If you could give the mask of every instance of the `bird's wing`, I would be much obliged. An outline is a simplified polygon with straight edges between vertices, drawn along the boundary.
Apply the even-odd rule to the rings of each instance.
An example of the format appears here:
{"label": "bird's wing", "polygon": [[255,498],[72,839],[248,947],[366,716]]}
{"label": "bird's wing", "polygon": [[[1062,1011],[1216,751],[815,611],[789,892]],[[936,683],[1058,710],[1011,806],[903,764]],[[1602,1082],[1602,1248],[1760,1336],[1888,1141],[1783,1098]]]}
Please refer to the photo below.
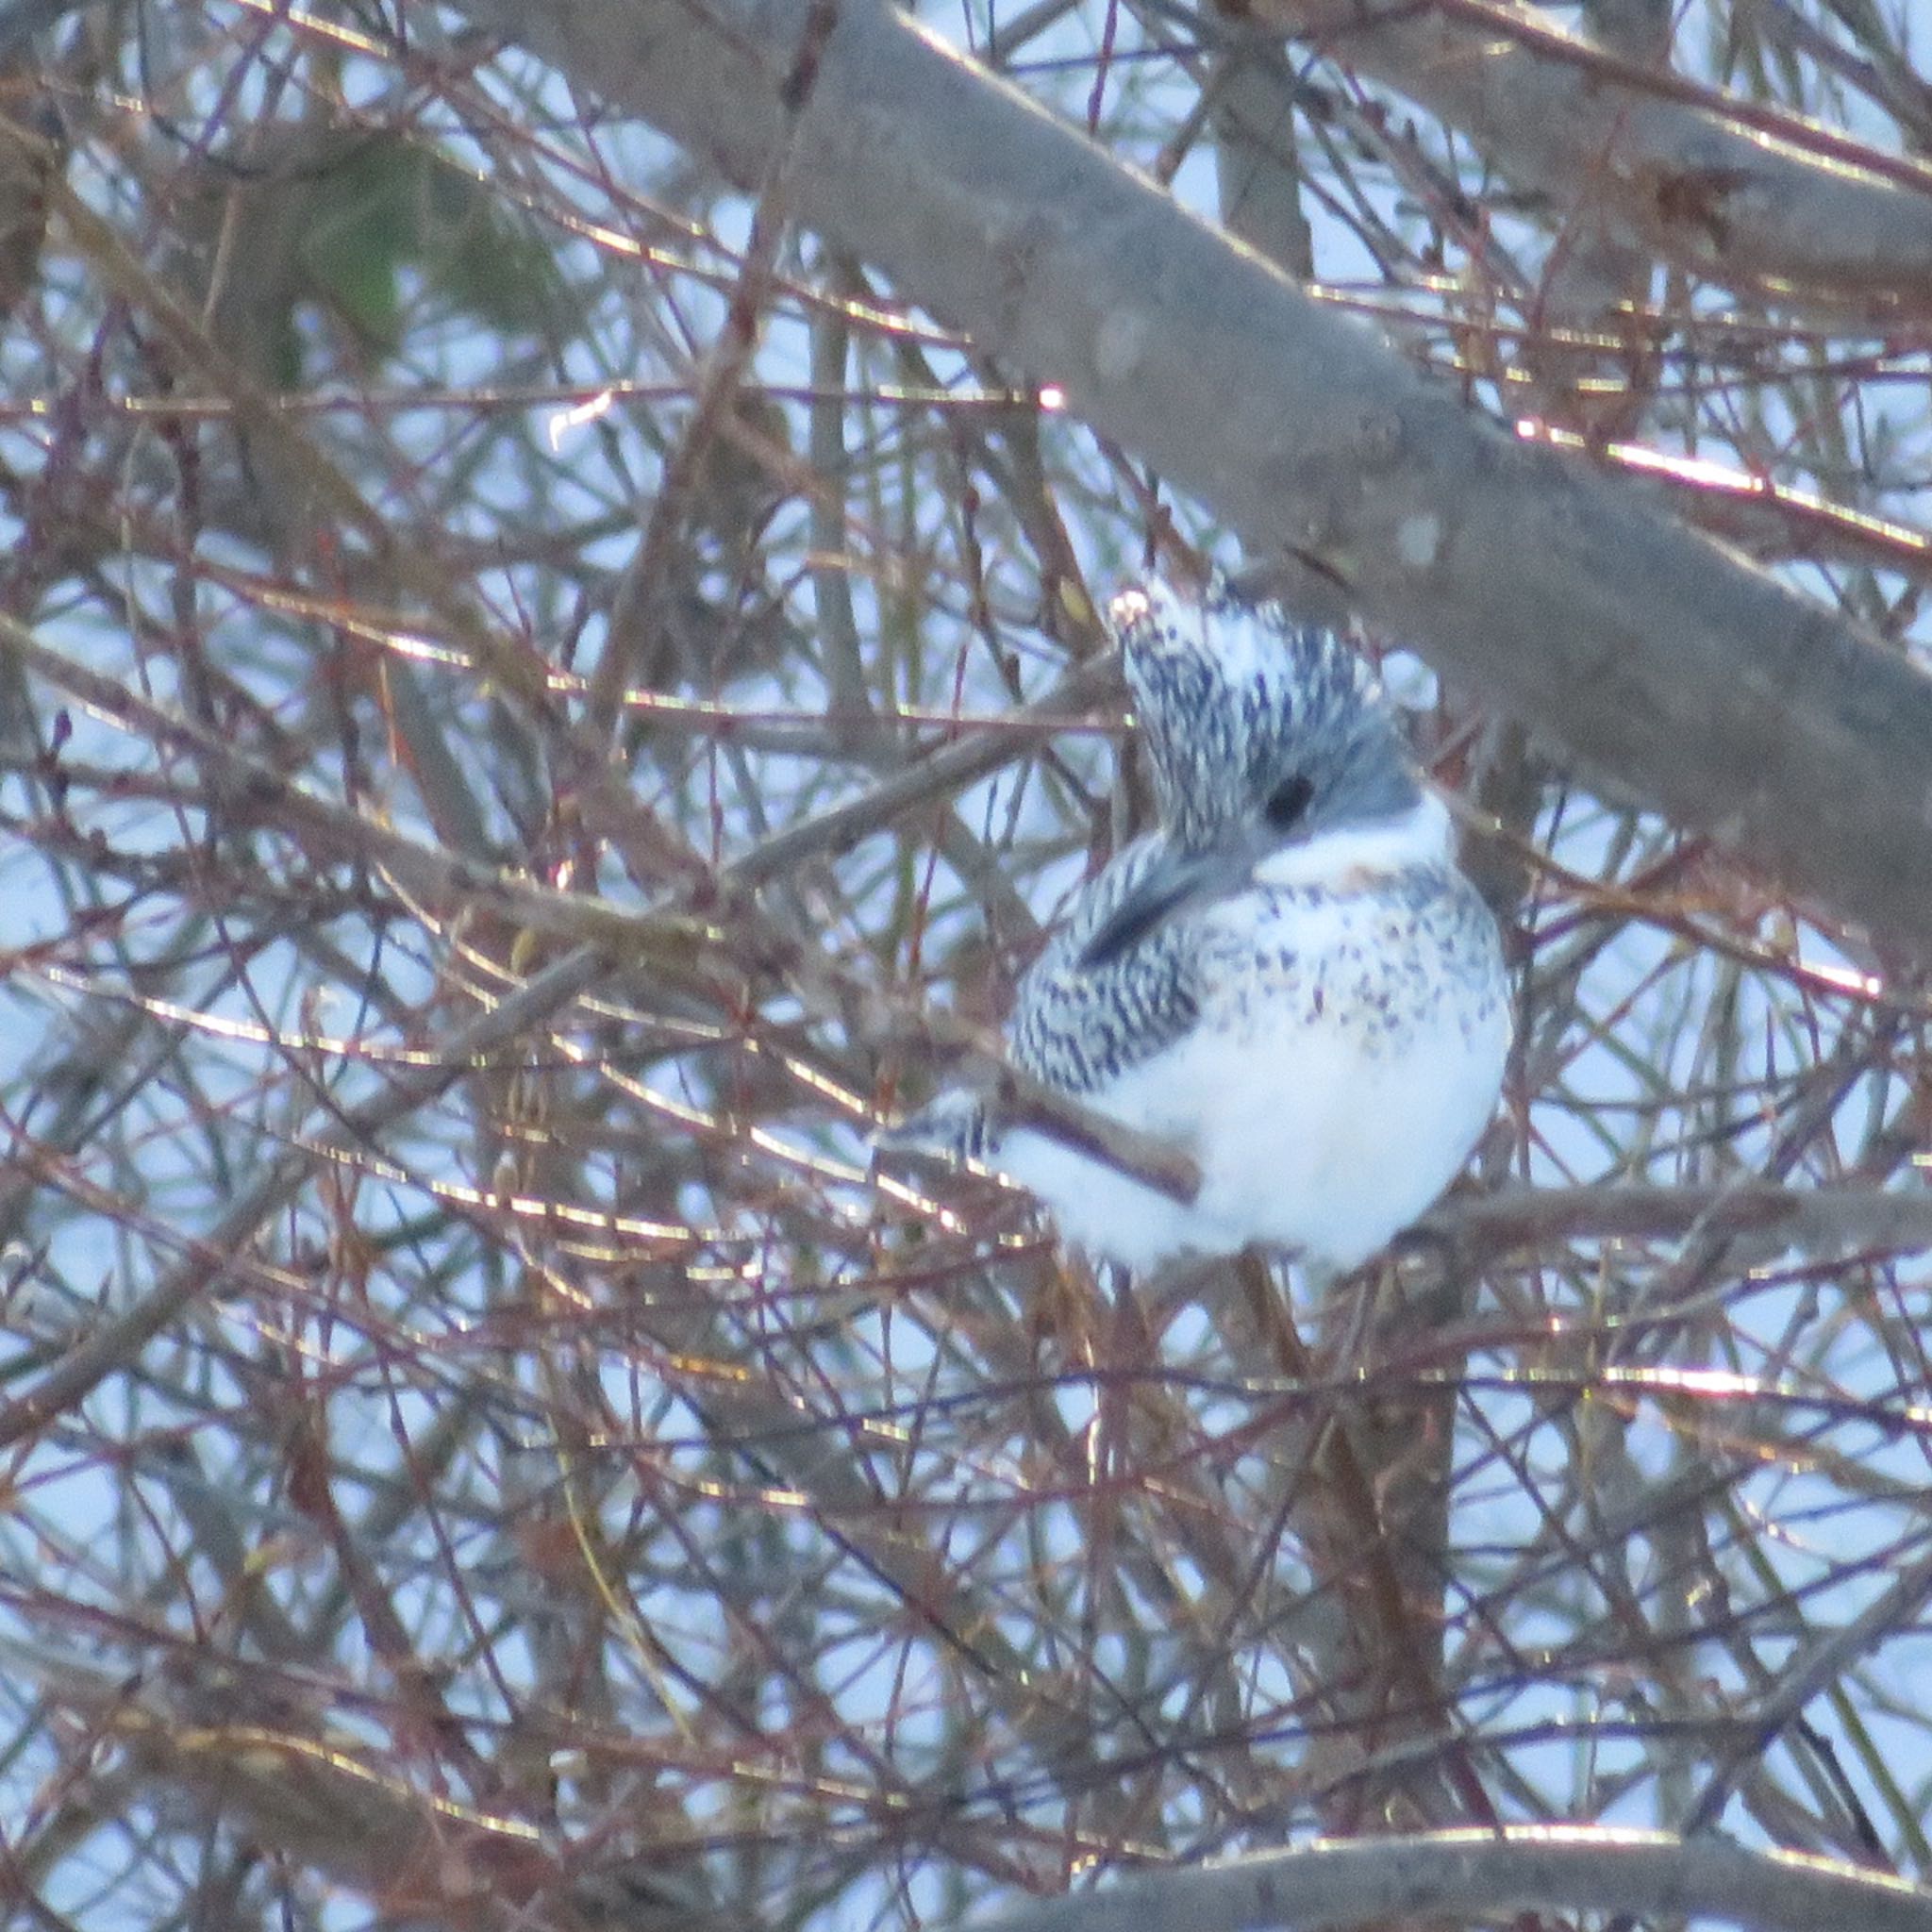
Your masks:
{"label": "bird's wing", "polygon": [[1189,911],[1249,888],[1254,865],[1246,849],[1220,849],[1188,856],[1169,846],[1164,855],[1144,868],[1089,933],[1078,953],[1077,965],[1088,973],[1115,963],[1160,931],[1180,922]]}
{"label": "bird's wing", "polygon": [[[1199,1014],[1198,980],[1190,928],[1168,903],[1157,904],[1152,918],[1142,918],[1139,908],[1162,899],[1174,856],[1158,834],[1141,840],[1115,858],[1081,894],[1072,913],[1022,981],[1008,1032],[1014,1061],[1028,1074],[1074,1097],[1093,1092],[1120,1074],[1160,1051],[1192,1027]],[[1137,927],[1090,961],[1091,952],[1118,918]]]}

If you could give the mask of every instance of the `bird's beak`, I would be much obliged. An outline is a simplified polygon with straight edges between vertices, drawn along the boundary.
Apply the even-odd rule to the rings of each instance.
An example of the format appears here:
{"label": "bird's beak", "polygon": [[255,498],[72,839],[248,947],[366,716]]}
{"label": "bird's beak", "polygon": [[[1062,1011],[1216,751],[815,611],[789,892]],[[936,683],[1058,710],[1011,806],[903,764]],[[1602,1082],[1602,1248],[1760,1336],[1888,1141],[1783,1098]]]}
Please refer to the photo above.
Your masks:
{"label": "bird's beak", "polygon": [[1241,890],[1251,881],[1256,856],[1243,850],[1195,855],[1169,852],[1148,872],[1091,934],[1077,957],[1080,970],[1095,970],[1112,963],[1162,926],[1188,910]]}

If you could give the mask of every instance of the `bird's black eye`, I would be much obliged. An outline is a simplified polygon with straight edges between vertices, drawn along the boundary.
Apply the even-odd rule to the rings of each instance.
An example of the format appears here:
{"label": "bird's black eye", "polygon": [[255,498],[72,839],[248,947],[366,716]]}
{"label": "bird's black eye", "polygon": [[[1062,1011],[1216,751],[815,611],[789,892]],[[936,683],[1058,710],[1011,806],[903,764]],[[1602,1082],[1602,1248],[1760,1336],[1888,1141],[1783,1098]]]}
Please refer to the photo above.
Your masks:
{"label": "bird's black eye", "polygon": [[1293,774],[1278,785],[1266,800],[1262,814],[1272,829],[1284,833],[1292,830],[1303,815],[1313,794],[1312,782],[1303,774]]}

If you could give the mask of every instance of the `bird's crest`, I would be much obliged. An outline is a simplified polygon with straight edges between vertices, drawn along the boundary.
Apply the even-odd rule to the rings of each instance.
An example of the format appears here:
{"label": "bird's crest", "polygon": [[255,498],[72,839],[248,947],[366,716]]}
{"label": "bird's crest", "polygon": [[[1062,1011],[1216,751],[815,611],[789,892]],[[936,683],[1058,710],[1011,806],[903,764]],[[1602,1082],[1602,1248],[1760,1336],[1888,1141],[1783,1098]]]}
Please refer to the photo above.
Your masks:
{"label": "bird's crest", "polygon": [[1184,847],[1220,837],[1230,822],[1251,820],[1285,797],[1320,791],[1333,774],[1364,756],[1402,759],[1401,744],[1379,686],[1364,660],[1332,631],[1293,623],[1278,604],[1247,602],[1218,574],[1197,601],[1158,582],[1129,588],[1108,603],[1108,626],[1118,643],[1148,754],[1163,821]]}

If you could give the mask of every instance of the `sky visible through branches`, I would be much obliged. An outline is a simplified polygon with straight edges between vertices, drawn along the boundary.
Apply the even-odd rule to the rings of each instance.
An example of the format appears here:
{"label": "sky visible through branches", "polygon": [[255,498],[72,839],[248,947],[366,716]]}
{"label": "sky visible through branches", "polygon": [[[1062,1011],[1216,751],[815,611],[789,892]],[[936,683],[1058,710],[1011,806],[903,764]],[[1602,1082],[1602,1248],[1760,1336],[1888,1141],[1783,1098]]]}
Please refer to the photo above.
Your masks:
{"label": "sky visible through branches", "polygon": [[[868,1134],[984,1052],[1067,896],[1146,820],[1146,786],[1096,612],[1139,573],[1274,560],[1071,406],[1065,389],[808,223],[809,142],[781,149],[751,191],[613,101],[547,38],[563,0],[505,38],[478,7],[208,5],[60,9],[0,51],[0,1896],[22,1925],[875,1926],[941,1924],[1126,1873],[1307,1840],[1544,1822],[1664,1827],[1928,1879],[1928,987],[1922,954],[1657,809],[1631,774],[1578,763],[1545,694],[1520,709],[1361,621],[1507,936],[1519,1040],[1494,1129],[1419,1238],[1321,1296],[1278,1258],[1129,1285],[1060,1252],[1024,1197],[986,1174],[872,1175]],[[1490,50],[1501,101],[1581,72],[1615,110],[1584,161],[1462,94],[1398,32],[1342,31],[1316,7],[976,3],[923,24],[1294,277],[1476,414],[1755,559],[1902,662],[1932,670],[1932,271],[1926,21],[1902,0],[1412,10]],[[1731,162],[1671,159],[1670,108],[1870,193],[1884,276],[1830,269],[1803,195],[1748,210]],[[771,59],[804,107],[843,56],[826,23]],[[1285,585],[1310,616],[1357,617],[1310,541]]]}

